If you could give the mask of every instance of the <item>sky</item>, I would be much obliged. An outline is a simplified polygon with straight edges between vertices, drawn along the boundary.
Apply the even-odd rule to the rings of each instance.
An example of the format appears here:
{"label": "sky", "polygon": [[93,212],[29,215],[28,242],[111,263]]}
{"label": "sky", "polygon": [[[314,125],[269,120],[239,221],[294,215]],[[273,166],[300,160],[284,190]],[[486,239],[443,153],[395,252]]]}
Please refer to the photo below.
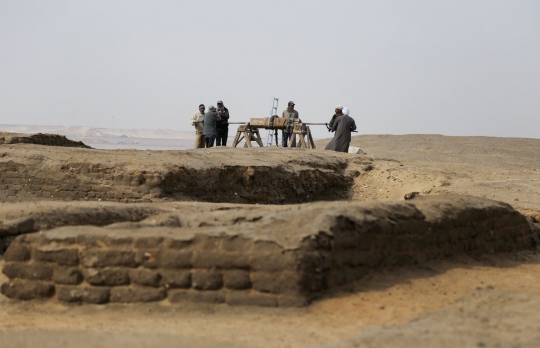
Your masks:
{"label": "sky", "polygon": [[[229,109],[232,121],[247,121],[250,117],[269,117],[272,98],[279,97],[279,114],[291,99],[304,122],[329,122],[336,105],[348,106],[361,134],[412,134],[475,135],[540,138],[540,0],[455,0],[449,1],[417,0],[332,0],[200,0],[194,1],[172,0],[0,0],[0,124],[86,126],[105,128],[117,128],[159,128],[179,130],[192,130],[188,120],[201,103],[213,106],[220,98]],[[324,126],[313,126],[315,138],[329,137]]]}

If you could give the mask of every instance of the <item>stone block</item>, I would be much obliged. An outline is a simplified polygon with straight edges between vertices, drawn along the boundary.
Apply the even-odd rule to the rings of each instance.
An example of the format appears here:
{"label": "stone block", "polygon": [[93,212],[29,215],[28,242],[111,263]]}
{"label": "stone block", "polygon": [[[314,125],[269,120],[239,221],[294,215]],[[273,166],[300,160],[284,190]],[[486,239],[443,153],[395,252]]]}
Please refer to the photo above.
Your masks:
{"label": "stone block", "polygon": [[200,290],[215,290],[220,289],[223,285],[223,280],[221,272],[209,270],[194,270],[192,273],[192,284],[193,288]]}
{"label": "stone block", "polygon": [[74,248],[70,248],[60,247],[52,245],[45,245],[33,250],[33,257],[35,261],[42,262],[55,262],[60,265],[69,266],[74,266],[78,264],[78,250]]}
{"label": "stone block", "polygon": [[157,262],[160,268],[169,268],[167,269],[176,268],[191,268],[192,264],[192,253],[186,251],[166,250],[158,252],[157,258]]}
{"label": "stone block", "polygon": [[40,264],[18,263],[6,263],[3,268],[3,272],[8,278],[12,279],[17,278],[33,280],[50,280],[53,273],[53,269],[49,266]]}
{"label": "stone block", "polygon": [[144,269],[137,269],[133,270],[130,270],[129,275],[132,283],[140,285],[146,286],[159,287],[161,279],[161,275],[155,271]]}
{"label": "stone block", "polygon": [[110,293],[110,289],[105,287],[88,287],[70,286],[66,286],[58,285],[57,288],[57,297],[59,301],[66,302],[82,302],[94,304],[101,304],[109,302]]}
{"label": "stone block", "polygon": [[161,276],[161,280],[160,285],[168,288],[191,288],[191,271],[187,270],[160,270],[159,273]]}
{"label": "stone block", "polygon": [[81,264],[86,267],[105,267],[109,266],[128,267],[133,268],[137,267],[136,255],[135,252],[126,250],[102,249],[91,249],[82,251],[80,256],[81,260]]}
{"label": "stone block", "polygon": [[7,283],[3,283],[0,288],[0,292],[4,295],[9,298],[23,300],[41,299],[53,297],[55,289],[52,284],[39,281],[26,280],[20,279],[14,279]]}
{"label": "stone block", "polygon": [[166,298],[167,296],[165,289],[161,288],[155,288],[139,287],[130,286],[126,287],[115,287],[111,289],[110,302],[126,303],[149,302],[160,301]]}
{"label": "stone block", "polygon": [[24,245],[20,243],[15,242],[10,245],[4,254],[4,260],[7,262],[21,262],[26,261],[30,259],[30,250]]}
{"label": "stone block", "polygon": [[130,281],[128,270],[120,268],[105,268],[100,270],[94,269],[84,269],[84,277],[87,282],[92,285],[98,285],[115,286],[128,285]]}
{"label": "stone block", "polygon": [[186,290],[169,290],[168,295],[169,300],[171,303],[192,302],[196,302],[214,304],[219,304],[225,302],[225,294],[220,291],[208,291]]}
{"label": "stone block", "polygon": [[77,285],[81,283],[83,279],[83,276],[78,268],[70,267],[56,267],[53,272],[52,280],[58,284]]}
{"label": "stone block", "polygon": [[226,302],[228,305],[239,306],[251,306],[274,307],[278,307],[278,297],[274,295],[259,293],[251,291],[232,291],[226,294]]}

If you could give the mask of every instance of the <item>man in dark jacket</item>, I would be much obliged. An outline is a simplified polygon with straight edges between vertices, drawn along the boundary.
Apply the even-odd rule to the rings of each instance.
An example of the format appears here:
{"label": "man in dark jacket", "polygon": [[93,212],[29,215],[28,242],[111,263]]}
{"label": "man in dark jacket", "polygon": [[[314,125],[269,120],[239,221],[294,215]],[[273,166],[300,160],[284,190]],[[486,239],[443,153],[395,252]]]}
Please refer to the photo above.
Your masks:
{"label": "man in dark jacket", "polygon": [[205,138],[205,142],[206,148],[213,147],[217,132],[216,125],[217,121],[221,120],[217,114],[214,106],[210,105],[208,109],[204,116],[204,123],[203,134]]}
{"label": "man in dark jacket", "polygon": [[325,150],[331,150],[341,152],[348,152],[349,147],[351,139],[351,132],[356,130],[356,127],[354,119],[347,115],[342,113],[343,107],[338,105],[335,110],[335,114],[332,118],[329,128],[331,131],[335,131],[334,137],[331,141],[325,148]]}
{"label": "man in dark jacket", "polygon": [[227,108],[223,105],[223,101],[219,100],[217,103],[217,113],[220,118],[216,123],[217,131],[216,146],[226,146],[228,135],[228,130],[229,122],[228,124],[229,116],[229,112]]}

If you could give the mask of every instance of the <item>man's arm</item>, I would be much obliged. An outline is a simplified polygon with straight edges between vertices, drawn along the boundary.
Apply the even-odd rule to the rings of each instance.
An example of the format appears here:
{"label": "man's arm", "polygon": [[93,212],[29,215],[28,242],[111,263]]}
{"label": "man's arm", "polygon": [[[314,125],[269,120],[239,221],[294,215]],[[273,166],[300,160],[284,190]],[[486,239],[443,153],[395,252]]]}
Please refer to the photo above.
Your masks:
{"label": "man's arm", "polygon": [[351,131],[356,131],[357,128],[354,120],[353,119],[353,123],[351,127]]}
{"label": "man's arm", "polygon": [[194,114],[191,118],[190,120],[191,126],[195,126],[195,121],[197,121],[197,114]]}
{"label": "man's arm", "polygon": [[227,108],[225,108],[223,113],[220,115],[218,116],[220,116],[222,120],[227,121],[228,121],[229,117],[229,112]]}
{"label": "man's arm", "polygon": [[334,114],[332,117],[332,118],[329,123],[328,126],[329,131],[335,131],[334,126],[337,116]]}

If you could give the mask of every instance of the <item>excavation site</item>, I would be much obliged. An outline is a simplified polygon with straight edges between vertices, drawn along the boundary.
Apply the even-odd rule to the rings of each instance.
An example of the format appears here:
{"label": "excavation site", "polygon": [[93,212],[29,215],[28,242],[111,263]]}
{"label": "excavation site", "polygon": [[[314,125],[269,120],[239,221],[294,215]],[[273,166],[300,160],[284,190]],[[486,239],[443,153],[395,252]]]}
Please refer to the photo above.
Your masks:
{"label": "excavation site", "polygon": [[540,254],[540,140],[533,139],[428,135],[354,135],[351,145],[362,150],[348,153],[322,150],[331,139],[314,141],[313,148],[250,147],[220,147],[184,150],[97,149],[59,135],[0,133],[0,347],[85,347],[382,347],[507,347],[535,347],[540,339]]}

